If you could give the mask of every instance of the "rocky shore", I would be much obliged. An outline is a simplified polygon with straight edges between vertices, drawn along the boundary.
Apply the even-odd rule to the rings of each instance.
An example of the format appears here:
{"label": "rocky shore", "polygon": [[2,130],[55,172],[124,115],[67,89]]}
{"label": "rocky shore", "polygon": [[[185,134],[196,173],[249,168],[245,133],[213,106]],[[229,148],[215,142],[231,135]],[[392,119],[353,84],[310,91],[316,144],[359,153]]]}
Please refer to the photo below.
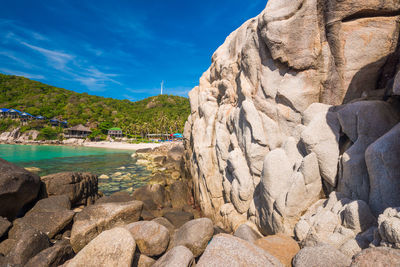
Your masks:
{"label": "rocky shore", "polygon": [[128,143],[127,140],[118,142],[114,141],[100,141],[98,142],[87,139],[79,139],[73,138],[62,140],[37,140],[39,132],[35,130],[31,130],[23,133],[20,132],[20,128],[17,128],[10,132],[4,132],[0,134],[0,144],[23,145],[52,145],[75,146],[79,146],[99,148],[113,149],[130,150],[136,150],[141,149],[154,148],[158,147],[162,145],[161,143]]}

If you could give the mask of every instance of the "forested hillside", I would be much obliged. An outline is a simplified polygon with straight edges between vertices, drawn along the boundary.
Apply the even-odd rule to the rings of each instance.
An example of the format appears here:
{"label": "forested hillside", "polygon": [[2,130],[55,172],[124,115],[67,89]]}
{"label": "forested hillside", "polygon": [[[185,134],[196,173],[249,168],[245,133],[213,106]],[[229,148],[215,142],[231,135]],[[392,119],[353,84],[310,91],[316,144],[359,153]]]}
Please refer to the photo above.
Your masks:
{"label": "forested hillside", "polygon": [[73,126],[79,124],[85,124],[94,129],[106,126],[117,126],[122,128],[125,133],[132,135],[141,135],[144,133],[151,133],[182,132],[185,121],[190,112],[190,107],[188,99],[180,96],[164,95],[152,97],[136,102],[132,102],[128,100],[119,100],[90,95],[86,93],[78,93],[68,90],[51,86],[22,77],[0,74],[0,108],[12,108],[27,112],[35,116],[40,115],[50,118],[56,118],[68,121],[69,126]]}

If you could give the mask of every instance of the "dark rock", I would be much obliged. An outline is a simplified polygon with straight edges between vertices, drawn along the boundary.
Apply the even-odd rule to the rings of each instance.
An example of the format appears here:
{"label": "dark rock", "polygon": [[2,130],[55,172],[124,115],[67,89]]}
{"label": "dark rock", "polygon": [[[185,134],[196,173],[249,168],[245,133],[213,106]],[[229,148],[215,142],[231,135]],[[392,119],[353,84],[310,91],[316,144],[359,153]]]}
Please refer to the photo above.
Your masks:
{"label": "dark rock", "polygon": [[144,153],[149,153],[153,151],[153,149],[151,148],[142,148],[144,149],[139,149],[135,151],[137,154]]}
{"label": "dark rock", "polygon": [[216,225],[214,225],[214,231],[213,235],[224,234],[229,234],[229,232],[228,232],[222,228]]}
{"label": "dark rock", "polygon": [[153,160],[156,164],[160,164],[160,165],[164,164],[166,160],[166,156],[158,156],[153,159]]}
{"label": "dark rock", "polygon": [[12,239],[7,239],[0,243],[0,254],[4,255],[4,256],[8,255],[11,250],[12,250],[16,243],[16,240]]}
{"label": "dark rock", "polygon": [[0,158],[0,216],[8,218],[9,220],[13,220],[24,206],[36,199],[40,188],[40,180],[39,176]]}
{"label": "dark rock", "polygon": [[69,242],[69,241],[64,240],[58,242],[52,247],[46,249],[42,251],[38,254],[29,260],[27,264],[23,267],[49,267],[58,266],[64,263],[75,255]]}
{"label": "dark rock", "polygon": [[15,232],[27,227],[31,227],[48,235],[49,238],[53,238],[63,230],[66,226],[70,224],[76,212],[69,210],[70,206],[69,198],[65,195],[60,196],[54,196],[38,201],[34,207],[23,217],[14,221],[13,229],[10,230],[11,236],[15,236]]}
{"label": "dark rock", "polygon": [[173,146],[168,152],[167,155],[169,160],[178,161],[180,161],[182,159],[184,151],[184,147],[183,144]]}
{"label": "dark rock", "polygon": [[43,183],[42,190],[42,195],[48,196],[59,195],[67,195],[73,207],[81,205],[93,204],[98,197],[98,179],[97,175],[89,173],[67,172],[49,175],[41,178]]}
{"label": "dark rock", "polygon": [[100,198],[96,201],[96,204],[104,203],[123,202],[127,202],[132,201],[135,199],[127,192],[117,192],[115,193],[114,193],[109,196],[104,196]]}
{"label": "dark rock", "polygon": [[71,243],[73,248],[76,253],[78,252],[103,231],[119,226],[121,226],[138,221],[140,217],[143,207],[143,203],[139,201],[130,201],[132,202],[110,203],[106,203],[98,204],[86,207],[79,213],[75,216],[71,234]]}
{"label": "dark rock", "polygon": [[46,234],[43,233],[34,229],[30,229],[28,228],[20,234],[16,240],[14,247],[11,250],[6,257],[5,261],[9,264],[13,265],[23,265],[29,261],[33,257],[46,248],[50,247],[50,242]]}
{"label": "dark rock", "polygon": [[186,247],[190,249],[194,256],[196,257],[202,254],[206,248],[207,245],[214,233],[213,224],[211,220],[207,218],[199,218],[201,219],[192,220],[186,223],[176,231],[171,242],[171,247],[179,246],[181,245]]}
{"label": "dark rock", "polygon": [[388,266],[400,266],[400,253],[398,249],[396,249],[385,247],[378,247],[374,248],[369,248],[362,251],[358,254],[354,256],[352,262],[351,267],[365,267]]}
{"label": "dark rock", "polygon": [[194,215],[192,213],[180,211],[169,211],[171,212],[167,212],[162,216],[164,217],[170,221],[174,226],[175,228],[179,228],[184,224],[189,221],[194,219]]}
{"label": "dark rock", "polygon": [[154,266],[152,265],[156,262],[154,259],[147,256],[143,254],[136,252],[134,256],[134,258],[132,266],[143,267],[149,267]]}
{"label": "dark rock", "polygon": [[182,208],[186,205],[187,205],[191,198],[191,197],[188,185],[186,182],[180,180],[175,182],[169,186],[169,194],[171,201],[172,207],[175,208]]}
{"label": "dark rock", "polygon": [[151,210],[155,210],[159,208],[159,207],[163,207],[165,203],[165,187],[158,184],[150,184],[152,185],[147,185],[139,188],[134,191],[132,195],[133,199],[142,201],[144,204],[145,209]]}
{"label": "dark rock", "polygon": [[64,228],[72,222],[75,212],[68,210],[60,210],[62,211],[48,212],[32,212],[21,218],[14,221],[14,225],[22,224],[27,225],[36,229],[48,235],[49,238],[52,238],[62,231]]}
{"label": "dark rock", "polygon": [[6,218],[0,217],[0,239],[6,234],[8,230],[11,226],[11,224]]}
{"label": "dark rock", "polygon": [[320,266],[325,266],[338,267],[349,266],[351,263],[351,258],[345,255],[341,252],[335,248],[329,245],[321,245],[317,246],[311,247],[306,247],[300,250],[296,255],[293,260],[293,267],[299,267]]}
{"label": "dark rock", "polygon": [[154,219],[155,217],[151,212],[147,210],[143,210],[141,214],[141,220],[146,221],[150,221]]}
{"label": "dark rock", "polygon": [[244,240],[251,242],[253,242],[263,237],[262,235],[253,229],[248,225],[247,224],[243,224],[239,226],[234,233],[234,236],[238,237]]}
{"label": "dark rock", "polygon": [[66,195],[61,195],[59,196],[53,196],[38,201],[35,205],[27,214],[35,212],[54,212],[59,211],[70,210],[71,208],[71,204],[68,196]]}

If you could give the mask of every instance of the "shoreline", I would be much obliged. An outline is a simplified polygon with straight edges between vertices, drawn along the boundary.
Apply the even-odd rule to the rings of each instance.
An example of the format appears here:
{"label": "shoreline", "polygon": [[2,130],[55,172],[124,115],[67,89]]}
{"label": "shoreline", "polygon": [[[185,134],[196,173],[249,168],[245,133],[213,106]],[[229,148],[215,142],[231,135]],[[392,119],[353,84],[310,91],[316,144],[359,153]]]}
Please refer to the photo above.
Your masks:
{"label": "shoreline", "polygon": [[84,143],[80,146],[87,147],[103,148],[112,149],[130,150],[147,149],[155,149],[153,148],[159,147],[163,145],[163,143],[143,143],[133,144],[121,142],[109,142],[104,141],[100,142],[90,142]]}
{"label": "shoreline", "polygon": [[163,143],[141,143],[135,144],[120,142],[111,142],[104,141],[100,142],[95,142],[73,143],[51,142],[0,142],[0,144],[9,145],[26,145],[49,146],[60,146],[79,147],[83,147],[102,148],[107,149],[126,150],[130,150],[135,151],[141,149],[153,149],[159,147],[163,145]]}

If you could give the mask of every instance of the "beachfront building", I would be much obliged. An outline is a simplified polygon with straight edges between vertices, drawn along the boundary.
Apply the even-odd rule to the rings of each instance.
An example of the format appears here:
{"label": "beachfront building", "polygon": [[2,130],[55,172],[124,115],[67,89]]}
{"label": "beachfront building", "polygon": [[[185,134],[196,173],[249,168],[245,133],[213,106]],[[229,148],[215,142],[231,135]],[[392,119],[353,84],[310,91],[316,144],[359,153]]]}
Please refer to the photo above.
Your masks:
{"label": "beachfront building", "polygon": [[63,128],[67,128],[68,127],[68,123],[65,119],[64,121],[61,121],[61,125]]}
{"label": "beachfront building", "polygon": [[147,133],[146,138],[152,141],[167,140],[173,139],[172,138],[170,134],[148,134]]}
{"label": "beachfront building", "polygon": [[35,118],[34,116],[28,113],[24,112],[20,114],[20,117],[22,121],[29,121]]}
{"label": "beachfront building", "polygon": [[80,124],[79,125],[66,129],[64,134],[65,138],[86,138],[93,132],[90,130],[91,129]]}
{"label": "beachfront building", "polygon": [[15,119],[19,118],[22,113],[21,111],[14,109],[9,109],[8,112],[8,118]]}
{"label": "beachfront building", "polygon": [[59,120],[54,118],[55,119],[50,119],[50,123],[52,127],[53,126],[56,127],[60,125],[60,121]]}
{"label": "beachfront building", "polygon": [[123,136],[123,134],[122,129],[115,127],[114,128],[110,128],[108,131],[108,136],[114,138],[122,138]]}
{"label": "beachfront building", "polygon": [[8,118],[9,114],[9,109],[5,108],[0,108],[0,118]]}
{"label": "beachfront building", "polygon": [[38,120],[45,120],[45,117],[44,117],[40,115],[35,118]]}

